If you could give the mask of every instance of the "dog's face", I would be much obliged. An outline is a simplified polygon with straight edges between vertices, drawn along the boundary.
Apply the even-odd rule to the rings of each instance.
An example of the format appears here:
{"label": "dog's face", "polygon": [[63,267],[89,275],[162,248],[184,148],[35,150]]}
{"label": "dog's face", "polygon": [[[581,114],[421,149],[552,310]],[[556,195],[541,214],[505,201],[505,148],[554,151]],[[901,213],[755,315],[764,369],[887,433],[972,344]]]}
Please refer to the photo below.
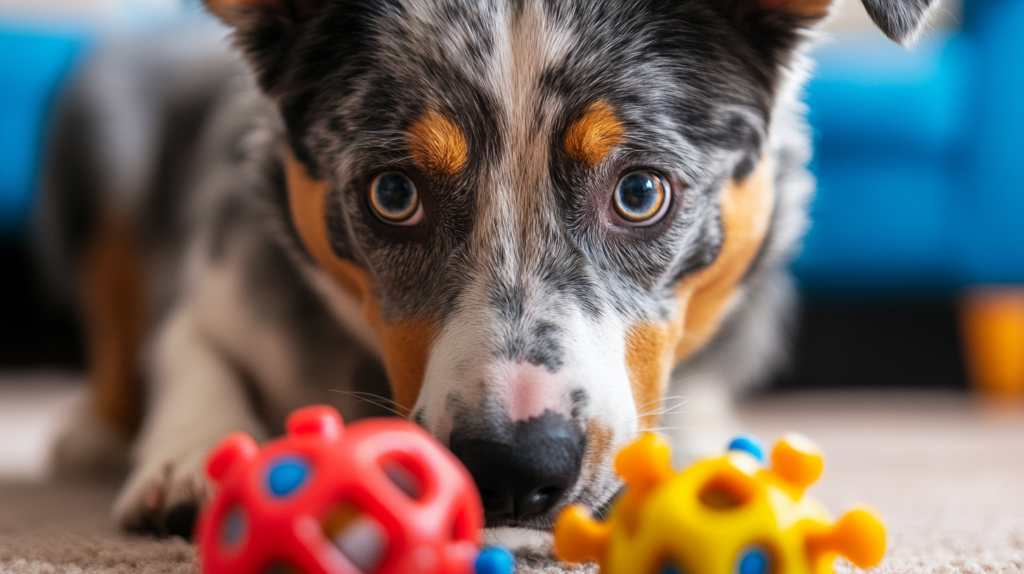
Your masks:
{"label": "dog's face", "polygon": [[489,525],[548,526],[556,509],[571,501],[600,507],[618,488],[609,464],[614,453],[641,428],[653,426],[672,367],[707,341],[735,300],[768,232],[775,203],[775,166],[764,150],[773,108],[802,25],[821,16],[827,2],[777,1],[769,9],[744,0],[407,0],[403,1],[221,0],[210,7],[239,30],[239,44],[250,54],[263,89],[279,101],[291,140],[284,169],[292,229],[310,260],[338,285],[339,308],[360,306],[345,317],[382,355],[397,402],[468,465],[482,491]]}

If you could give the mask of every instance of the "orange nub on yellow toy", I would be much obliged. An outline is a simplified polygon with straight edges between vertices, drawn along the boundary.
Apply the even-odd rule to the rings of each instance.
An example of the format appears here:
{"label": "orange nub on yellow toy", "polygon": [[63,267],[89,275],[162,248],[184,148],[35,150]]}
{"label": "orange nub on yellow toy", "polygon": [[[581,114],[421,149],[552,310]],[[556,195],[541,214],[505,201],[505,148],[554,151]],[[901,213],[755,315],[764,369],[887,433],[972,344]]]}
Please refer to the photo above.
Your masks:
{"label": "orange nub on yellow toy", "polygon": [[616,471],[626,483],[626,490],[603,522],[598,522],[581,506],[568,507],[559,515],[554,532],[554,551],[560,559],[571,562],[597,561],[603,574],[831,574],[833,560],[840,555],[862,568],[877,565],[886,550],[885,530],[876,512],[866,508],[853,509],[834,523],[822,506],[803,492],[822,475],[823,457],[815,444],[799,434],[784,435],[773,448],[770,468],[764,467],[760,446],[750,437],[737,438],[724,455],[706,458],[679,473],[671,470],[669,445],[658,435],[646,434],[620,452],[615,461]]}

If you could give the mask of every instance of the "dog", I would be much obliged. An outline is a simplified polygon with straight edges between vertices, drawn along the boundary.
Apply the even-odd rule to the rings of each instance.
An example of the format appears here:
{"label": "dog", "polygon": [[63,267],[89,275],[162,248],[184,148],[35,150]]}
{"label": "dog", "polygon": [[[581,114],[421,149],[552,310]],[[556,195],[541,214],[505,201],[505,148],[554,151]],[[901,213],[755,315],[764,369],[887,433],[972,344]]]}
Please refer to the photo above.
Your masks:
{"label": "dog", "polygon": [[[64,465],[103,457],[136,431],[132,470],[112,512],[123,527],[186,535],[208,491],[201,469],[206,451],[224,434],[238,429],[263,439],[281,432],[288,411],[313,402],[336,404],[348,419],[391,411],[418,422],[465,463],[480,489],[488,526],[547,530],[561,507],[579,503],[599,513],[620,489],[610,464],[615,452],[643,429],[661,429],[672,435],[680,461],[696,454],[726,418],[730,393],[768,376],[781,360],[793,296],[786,265],[800,241],[814,184],[808,170],[810,141],[800,97],[815,27],[830,13],[830,0],[206,0],[207,8],[229,28],[244,63],[214,42],[147,38],[144,46],[102,50],[79,76],[56,120],[38,226],[43,257],[77,284],[88,336],[93,400],[64,434],[57,452]],[[933,6],[931,0],[863,0],[878,27],[896,42],[912,42]]]}

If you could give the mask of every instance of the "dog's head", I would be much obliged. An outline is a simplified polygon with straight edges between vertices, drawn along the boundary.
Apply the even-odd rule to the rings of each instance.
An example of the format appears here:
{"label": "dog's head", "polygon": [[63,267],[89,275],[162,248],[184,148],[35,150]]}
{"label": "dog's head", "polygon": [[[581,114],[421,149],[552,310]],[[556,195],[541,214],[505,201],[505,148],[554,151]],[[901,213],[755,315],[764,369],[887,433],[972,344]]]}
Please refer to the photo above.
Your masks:
{"label": "dog's head", "polygon": [[[249,56],[262,89],[279,103],[290,143],[285,154],[289,220],[308,260],[336,285],[336,307],[383,357],[397,403],[462,458],[478,480],[490,523],[546,527],[557,508],[570,501],[600,507],[618,487],[609,465],[614,452],[641,428],[652,426],[673,365],[696,351],[714,334],[764,245],[776,203],[777,158],[766,152],[773,112],[789,85],[796,51],[811,25],[825,16],[830,0],[207,0],[211,10],[237,29],[237,43]],[[911,36],[930,0],[867,0],[884,30],[898,40]]]}

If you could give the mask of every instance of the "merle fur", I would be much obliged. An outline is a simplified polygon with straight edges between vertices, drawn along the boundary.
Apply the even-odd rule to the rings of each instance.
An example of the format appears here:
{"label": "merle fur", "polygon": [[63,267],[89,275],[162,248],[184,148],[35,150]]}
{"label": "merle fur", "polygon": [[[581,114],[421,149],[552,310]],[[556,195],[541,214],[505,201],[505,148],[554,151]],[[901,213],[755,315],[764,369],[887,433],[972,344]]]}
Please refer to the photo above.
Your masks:
{"label": "merle fur", "polygon": [[[327,226],[335,253],[365,266],[374,277],[384,320],[426,316],[442,327],[463,308],[470,278],[484,278],[491,309],[502,334],[493,344],[494,354],[559,371],[566,350],[558,320],[573,308],[594,323],[614,312],[626,323],[671,316],[677,283],[717,260],[724,238],[718,205],[720,189],[731,179],[742,181],[766,154],[775,161],[777,197],[771,230],[740,288],[744,296],[711,342],[677,369],[682,374],[719,369],[737,383],[764,377],[778,360],[778,334],[790,296],[784,266],[799,240],[812,183],[807,170],[809,138],[796,91],[806,65],[802,52],[816,16],[759,8],[756,0],[542,0],[547,20],[564,24],[572,38],[566,53],[538,77],[528,131],[547,144],[540,179],[519,192],[540,198],[531,234],[516,238],[517,253],[470,244],[489,176],[511,147],[501,95],[479,81],[495,63],[494,14],[507,5],[520,15],[529,0],[280,0],[222,14],[253,71],[251,83],[242,79],[235,61],[223,62],[223,78],[180,89],[173,73],[151,87],[114,96],[150,104],[156,116],[187,119],[155,131],[154,166],[132,196],[106,194],[102,174],[124,171],[96,152],[125,146],[96,132],[90,113],[113,106],[103,98],[102,82],[83,82],[64,108],[50,160],[52,168],[40,215],[50,258],[74,269],[77,246],[104,212],[133,214],[144,232],[154,321],[187,296],[187,254],[200,253],[214,264],[238,263],[246,269],[245,303],[261,312],[267,329],[288,335],[289,352],[301,366],[305,400],[340,403],[345,397],[328,392],[340,380],[355,380],[363,391],[388,397],[381,370],[358,340],[337,322],[307,273],[314,264],[292,223],[284,183],[285,147],[328,185]],[[661,172],[672,188],[670,211],[661,222],[644,228],[615,228],[606,224],[610,193],[622,172],[640,167]],[[410,159],[402,135],[431,106],[452,119],[466,137],[471,151],[464,169],[452,178],[427,172]],[[609,102],[625,128],[625,142],[600,166],[585,166],[569,158],[560,144],[567,128],[595,101]],[[430,216],[420,228],[393,227],[373,216],[366,200],[367,183],[382,170],[402,170],[414,181]],[[891,38],[906,42],[919,29],[931,0],[864,0],[871,15]],[[461,440],[504,440],[512,430],[487,423],[503,419],[495,405],[470,406],[454,395],[445,398]],[[281,429],[285,413],[298,405],[273,403],[257,379],[252,386],[269,429]],[[415,4],[431,8],[431,33],[412,38],[408,20]],[[616,487],[583,484],[577,499],[599,509]],[[571,391],[572,421],[584,428],[589,401],[585,388]],[[107,73],[138,74],[154,66],[143,59],[125,66],[107,64]],[[169,66],[181,73],[205,56]],[[512,260],[529,261],[530,269],[509,269]],[[150,88],[168,95],[150,102]],[[259,376],[240,363],[237,368],[251,378]],[[412,417],[426,427],[422,410]]]}

